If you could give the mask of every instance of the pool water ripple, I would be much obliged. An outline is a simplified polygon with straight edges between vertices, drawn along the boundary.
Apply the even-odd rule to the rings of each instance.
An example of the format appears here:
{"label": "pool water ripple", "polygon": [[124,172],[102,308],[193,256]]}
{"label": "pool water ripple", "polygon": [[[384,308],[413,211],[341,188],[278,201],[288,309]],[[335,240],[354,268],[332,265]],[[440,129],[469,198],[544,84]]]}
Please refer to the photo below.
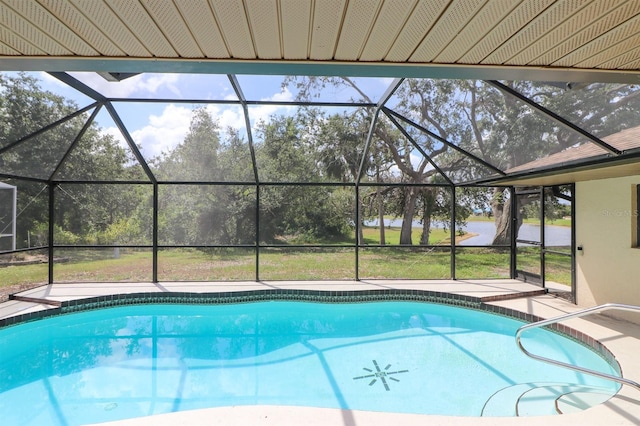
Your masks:
{"label": "pool water ripple", "polygon": [[[473,416],[487,415],[512,415],[514,401],[503,412],[496,408],[506,404],[495,399],[490,411],[486,409],[487,401],[503,389],[531,383],[558,383],[572,389],[595,389],[611,396],[619,389],[617,384],[529,359],[518,350],[513,335],[522,322],[490,313],[439,304],[394,301],[347,304],[270,301],[220,305],[138,305],[95,310],[59,316],[0,329],[0,416],[5,424],[71,426],[201,408],[244,405],[291,405],[407,413]],[[611,374],[617,374],[605,359],[586,346],[552,332],[536,328],[523,335],[523,343],[535,353]],[[502,393],[503,401],[514,399]]]}

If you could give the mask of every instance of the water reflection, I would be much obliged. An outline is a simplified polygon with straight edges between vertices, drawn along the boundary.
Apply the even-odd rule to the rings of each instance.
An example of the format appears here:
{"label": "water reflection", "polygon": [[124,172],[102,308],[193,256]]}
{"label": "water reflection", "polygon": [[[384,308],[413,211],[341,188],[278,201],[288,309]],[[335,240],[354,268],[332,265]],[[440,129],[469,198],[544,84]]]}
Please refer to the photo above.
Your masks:
{"label": "water reflection", "polygon": [[[538,380],[527,375],[540,372],[534,361],[522,358],[513,341],[514,329],[521,324],[513,320],[447,306],[404,302],[345,304],[321,304],[282,302],[266,302],[230,305],[151,305],[123,307],[57,317],[0,330],[0,413],[4,424],[51,425],[79,425],[197,408],[250,404],[280,404],[439,414],[478,415],[486,399],[497,390],[511,384]],[[363,369],[379,363],[383,367],[393,365],[393,371],[406,371],[392,387],[372,386],[352,378],[362,376]],[[600,369],[609,368],[600,357],[578,345],[557,355]],[[546,380],[575,380],[572,374],[545,369]],[[561,338],[557,335],[540,331],[539,342]],[[425,406],[423,395],[433,395],[433,405]]]}

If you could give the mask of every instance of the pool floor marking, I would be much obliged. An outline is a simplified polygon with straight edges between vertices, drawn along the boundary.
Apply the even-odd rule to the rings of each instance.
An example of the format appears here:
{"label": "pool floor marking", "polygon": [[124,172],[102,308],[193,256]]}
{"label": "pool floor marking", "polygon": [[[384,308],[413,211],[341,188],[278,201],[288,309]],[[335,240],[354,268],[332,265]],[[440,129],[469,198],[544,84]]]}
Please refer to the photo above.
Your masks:
{"label": "pool floor marking", "polygon": [[379,379],[383,385],[386,391],[391,391],[386,379],[392,380],[398,383],[400,380],[389,376],[402,373],[407,373],[408,370],[393,371],[391,372],[387,371],[391,366],[393,364],[389,364],[382,370],[381,370],[376,360],[372,360],[373,364],[375,368],[375,371],[369,368],[363,367],[363,371],[364,370],[373,374],[364,375],[352,378],[355,380],[367,378],[371,378],[374,379],[369,382],[369,386],[373,386]]}

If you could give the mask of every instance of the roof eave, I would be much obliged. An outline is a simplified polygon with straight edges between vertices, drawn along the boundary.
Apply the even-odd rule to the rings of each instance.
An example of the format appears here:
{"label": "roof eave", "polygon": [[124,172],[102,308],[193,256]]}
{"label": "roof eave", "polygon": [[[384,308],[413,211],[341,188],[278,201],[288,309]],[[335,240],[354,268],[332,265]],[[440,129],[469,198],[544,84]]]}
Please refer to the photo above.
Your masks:
{"label": "roof eave", "polygon": [[584,69],[553,67],[457,64],[339,61],[335,60],[323,61],[310,61],[239,59],[232,60],[168,58],[72,57],[58,56],[0,56],[0,70],[11,71],[111,72],[122,73],[186,73],[209,74],[289,75],[338,76],[389,77],[461,79],[551,81],[592,82],[603,82],[640,84],[640,71],[629,71],[598,69]]}

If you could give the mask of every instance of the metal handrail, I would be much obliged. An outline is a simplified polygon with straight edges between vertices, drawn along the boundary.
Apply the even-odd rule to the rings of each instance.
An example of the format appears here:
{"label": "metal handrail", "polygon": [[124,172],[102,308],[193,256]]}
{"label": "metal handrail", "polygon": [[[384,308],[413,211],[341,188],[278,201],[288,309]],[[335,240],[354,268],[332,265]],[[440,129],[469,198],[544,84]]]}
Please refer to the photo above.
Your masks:
{"label": "metal handrail", "polygon": [[640,306],[611,303],[601,305],[549,319],[540,321],[522,326],[517,330],[515,335],[516,341],[521,351],[526,355],[532,358],[548,363],[577,371],[613,381],[630,386],[640,391],[640,384],[634,381],[589,369],[533,354],[524,348],[521,341],[521,334],[526,330],[545,326],[557,323],[568,319],[577,318],[596,313],[608,310],[619,310],[640,312]]}

